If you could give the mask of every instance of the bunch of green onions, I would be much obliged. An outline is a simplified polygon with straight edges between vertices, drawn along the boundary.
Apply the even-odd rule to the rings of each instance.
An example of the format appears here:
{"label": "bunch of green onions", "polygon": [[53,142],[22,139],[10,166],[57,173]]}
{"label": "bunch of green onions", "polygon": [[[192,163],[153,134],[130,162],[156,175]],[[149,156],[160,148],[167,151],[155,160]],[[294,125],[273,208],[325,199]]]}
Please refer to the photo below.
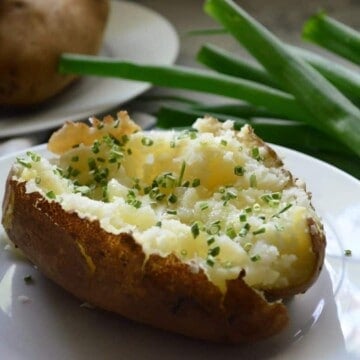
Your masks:
{"label": "bunch of green onions", "polygon": [[[223,105],[189,104],[178,106],[163,106],[158,113],[158,126],[168,128],[189,126],[198,117],[207,114],[214,116],[220,120],[233,119],[237,127],[250,122],[257,134],[267,141],[299,150],[327,161],[360,178],[360,73],[308,51],[285,44],[231,0],[205,0],[204,11],[219,22],[260,64],[256,65],[208,43],[202,46],[197,55],[197,60],[207,66],[209,71],[178,66],[159,66],[133,63],[113,59],[71,54],[62,54],[58,71],[65,73],[123,78],[132,80],[148,82],[158,86],[185,89],[223,96],[237,100]],[[357,65],[360,65],[360,33],[349,27],[331,18],[323,12],[315,15],[306,22],[303,31],[303,37],[347,59]]]}

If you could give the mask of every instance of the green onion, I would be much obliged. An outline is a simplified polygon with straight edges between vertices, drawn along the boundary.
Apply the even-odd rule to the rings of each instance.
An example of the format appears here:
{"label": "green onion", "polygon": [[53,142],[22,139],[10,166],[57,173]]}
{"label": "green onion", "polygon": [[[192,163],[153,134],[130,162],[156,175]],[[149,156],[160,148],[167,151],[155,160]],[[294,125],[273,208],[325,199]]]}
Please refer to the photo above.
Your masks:
{"label": "green onion", "polygon": [[357,64],[360,64],[360,33],[340,22],[328,16],[324,12],[320,12],[310,18],[305,24],[303,30],[303,38],[313,42]]}
{"label": "green onion", "polygon": [[303,119],[309,117],[309,113],[305,111],[295,100],[292,96],[281,91],[253,82],[236,78],[222,74],[218,74],[191,68],[178,66],[167,66],[139,64],[94,56],[69,54],[63,54],[60,59],[59,68],[60,73],[65,74],[92,75],[106,77],[115,77],[133,80],[149,82],[155,85],[176,88],[186,89],[213,94],[246,101],[252,104],[262,106],[281,115],[285,115],[295,119]]}
{"label": "green onion", "polygon": [[205,203],[201,203],[200,206],[201,211],[203,211],[209,208],[209,207],[208,203],[204,202]]}
{"label": "green onion", "polygon": [[185,171],[186,166],[186,162],[184,161],[183,161],[181,166],[180,173],[178,181],[178,186],[181,186],[182,184],[183,179]]}
{"label": "green onion", "polygon": [[353,105],[349,100],[308,64],[291,53],[284,44],[248,14],[231,0],[207,0],[205,4],[205,11],[223,24],[233,35],[267,70],[285,88],[295,96],[297,100],[310,115],[303,118],[307,123],[327,133],[345,144],[360,156],[360,133],[359,129],[360,115],[360,110]]}
{"label": "green onion", "polygon": [[[318,130],[311,127],[306,124],[295,121],[282,120],[281,122],[269,119],[264,119],[246,120],[224,114],[215,114],[209,113],[223,122],[228,119],[235,120],[234,129],[239,129],[246,123],[250,124],[258,135],[266,141],[284,146],[307,153],[311,155],[319,156],[323,153],[329,153],[338,155],[353,156],[353,154],[347,147]],[[190,126],[196,118],[204,115],[204,113],[198,110],[194,111],[189,108],[181,108],[173,106],[171,108],[163,106],[158,113],[158,126],[164,128],[172,128],[177,124],[184,126]],[[340,158],[339,165],[344,160]],[[235,111],[232,104],[231,108]],[[240,103],[238,108],[241,109]],[[328,161],[331,161],[331,157]]]}
{"label": "green onion", "polygon": [[230,227],[226,229],[226,234],[230,239],[234,239],[236,236],[237,235],[235,229],[232,227]]}
{"label": "green onion", "polygon": [[252,232],[253,235],[256,235],[261,234],[266,232],[266,230],[263,226],[262,228],[260,228]]}
{"label": "green onion", "polygon": [[168,198],[168,201],[173,204],[177,202],[177,196],[174,194],[170,194]]}
{"label": "green onion", "polygon": [[250,183],[250,187],[254,188],[257,187],[257,178],[255,174],[251,174],[249,181]]}
{"label": "green onion", "polygon": [[141,140],[141,143],[145,146],[152,146],[154,142],[153,140],[147,137],[143,137]]}
{"label": "green onion", "polygon": [[193,180],[192,183],[192,187],[198,187],[201,183],[200,179],[197,178]]}
{"label": "green onion", "polygon": [[259,66],[237,57],[232,53],[211,44],[206,44],[202,46],[197,54],[197,60],[208,67],[221,73],[241,78],[270,86],[270,87],[279,88],[279,86],[276,81],[271,78],[267,71]]}
{"label": "green onion", "polygon": [[[264,69],[246,59],[242,59],[235,54],[227,51],[219,47],[209,44],[205,44],[201,48],[197,55],[197,60],[204,64],[210,68],[225,74],[239,77],[283,90],[280,84]],[[312,66],[333,84],[350,99],[357,104],[360,104],[360,74],[338,63],[328,60],[321,56],[301,48],[293,46],[287,45],[288,50],[298,57],[304,60]],[[264,115],[259,114],[258,116],[267,117],[271,117],[270,111],[262,110]],[[223,108],[216,106],[210,110],[226,113]],[[192,108],[202,108],[201,105],[196,105]],[[244,116],[237,112],[232,115]]]}
{"label": "green onion", "polygon": [[217,247],[210,249],[209,250],[208,254],[213,257],[215,257],[219,255],[220,251],[220,247],[218,245]]}
{"label": "green onion", "polygon": [[239,218],[240,222],[244,222],[248,219],[247,218],[246,214],[240,214]]}
{"label": "green onion", "polygon": [[16,158],[17,163],[18,163],[27,168],[31,168],[32,167],[31,163],[24,159],[19,157]]}

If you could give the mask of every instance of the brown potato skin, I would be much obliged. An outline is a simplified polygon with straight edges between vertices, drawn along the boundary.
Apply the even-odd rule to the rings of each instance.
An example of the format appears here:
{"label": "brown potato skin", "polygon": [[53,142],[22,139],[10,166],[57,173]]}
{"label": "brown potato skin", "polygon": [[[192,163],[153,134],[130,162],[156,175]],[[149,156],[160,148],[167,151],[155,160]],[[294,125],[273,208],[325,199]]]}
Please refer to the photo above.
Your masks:
{"label": "brown potato skin", "polygon": [[203,271],[195,272],[188,266],[172,255],[165,257],[153,255],[146,259],[141,247],[130,234],[124,233],[116,235],[105,232],[96,221],[81,219],[74,213],[65,212],[58,203],[48,201],[38,193],[26,193],[25,184],[12,180],[10,174],[6,186],[6,193],[3,203],[3,225],[11,241],[20,248],[31,261],[48,277],[78,298],[101,308],[117,313],[133,320],[194,338],[227,343],[238,343],[258,340],[278,333],[288,324],[287,308],[281,302],[269,303],[243,281],[241,273],[238,279],[229,281],[227,292],[223,295],[216,286],[209,281]]}
{"label": "brown potato skin", "polygon": [[0,5],[0,42],[1,46],[0,57],[0,106],[15,107],[38,104],[58,93],[77,78],[71,75],[61,75],[57,73],[57,67],[60,54],[66,52],[89,54],[96,54],[101,46],[109,10],[109,0],[1,0]]}

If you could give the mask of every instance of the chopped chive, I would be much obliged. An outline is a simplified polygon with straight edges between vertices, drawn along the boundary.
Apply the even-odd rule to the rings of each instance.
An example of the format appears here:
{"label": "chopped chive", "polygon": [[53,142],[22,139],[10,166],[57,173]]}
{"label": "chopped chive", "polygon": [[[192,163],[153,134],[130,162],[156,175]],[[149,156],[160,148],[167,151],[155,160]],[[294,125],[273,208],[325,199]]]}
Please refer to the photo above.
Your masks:
{"label": "chopped chive", "polygon": [[130,155],[132,154],[132,149],[130,148],[127,149],[127,154]]}
{"label": "chopped chive", "polygon": [[222,263],[223,268],[228,269],[232,268],[233,267],[233,263],[230,261],[224,261],[226,262]]}
{"label": "chopped chive", "polygon": [[245,171],[243,167],[241,166],[235,166],[234,170],[234,174],[238,176],[243,176]]}
{"label": "chopped chive", "polygon": [[160,227],[162,226],[162,222],[160,221],[158,221],[155,225],[155,226]]}
{"label": "chopped chive", "polygon": [[152,146],[154,142],[153,140],[147,137],[143,137],[141,140],[141,143],[145,146]]}
{"label": "chopped chive", "polygon": [[199,178],[195,178],[197,179],[194,179],[192,183],[192,187],[198,187],[199,186],[201,182]]}
{"label": "chopped chive", "polygon": [[213,257],[215,257],[219,255],[220,251],[220,247],[218,245],[217,247],[210,249],[209,248],[208,254]]}
{"label": "chopped chive", "polygon": [[344,252],[344,255],[347,256],[351,256],[352,255],[352,251],[350,249],[346,249]]}
{"label": "chopped chive", "polygon": [[177,211],[173,209],[167,209],[167,211],[166,212],[171,215],[176,215],[177,213]]}
{"label": "chopped chive", "polygon": [[35,184],[39,185],[41,182],[41,177],[35,177]]}
{"label": "chopped chive", "polygon": [[113,126],[114,128],[118,128],[119,124],[120,124],[120,120],[119,119],[115,119],[117,120],[115,121]]}
{"label": "chopped chive", "polygon": [[256,235],[261,234],[266,232],[266,231],[265,227],[261,227],[263,228],[260,228],[252,232],[253,235]]}
{"label": "chopped chive", "polygon": [[71,159],[72,162],[78,162],[79,160],[79,156],[73,156]]}
{"label": "chopped chive", "polygon": [[250,257],[251,261],[256,262],[260,260],[261,258],[261,256],[257,254],[258,255],[254,255]]}
{"label": "chopped chive", "polygon": [[245,237],[249,231],[251,226],[250,225],[249,223],[246,223],[240,231],[239,234],[240,237]]}
{"label": "chopped chive", "polygon": [[39,162],[41,158],[39,155],[34,153],[35,152],[29,151],[25,154],[30,157],[32,161],[37,162]]}
{"label": "chopped chive", "polygon": [[212,267],[214,266],[215,262],[213,259],[209,258],[208,257],[206,261],[207,265],[208,265]]}
{"label": "chopped chive", "polygon": [[55,192],[51,190],[46,193],[46,197],[48,197],[50,199],[55,199],[56,197],[55,193],[53,193]]}
{"label": "chopped chive", "polygon": [[194,239],[198,237],[200,233],[199,223],[197,222],[196,222],[192,224],[191,229],[192,234],[194,238]]}
{"label": "chopped chive", "polygon": [[280,211],[273,215],[273,217],[277,217],[281,214],[285,212],[292,207],[292,204],[290,203],[288,203],[285,207],[280,210]]}
{"label": "chopped chive", "polygon": [[88,166],[90,171],[97,169],[97,167],[96,162],[94,158],[89,158],[88,161]]}
{"label": "chopped chive", "polygon": [[262,208],[261,207],[258,203],[255,203],[253,206],[253,210],[257,212],[258,211]]}
{"label": "chopped chive", "polygon": [[173,141],[170,141],[169,146],[170,144],[170,148],[175,148],[175,144],[176,146],[175,141],[171,140]]}
{"label": "chopped chive", "polygon": [[178,181],[178,186],[181,186],[183,178],[185,171],[186,163],[187,162],[183,161],[181,166],[180,173]]}
{"label": "chopped chive", "polygon": [[249,182],[250,180],[250,187],[255,188],[257,185],[257,179],[255,174],[252,174],[250,177]]}
{"label": "chopped chive", "polygon": [[91,148],[91,151],[95,154],[99,153],[100,151],[100,142],[97,140],[95,140]]}
{"label": "chopped chive", "polygon": [[220,142],[222,146],[227,146],[228,142],[226,140],[222,139],[221,140]]}
{"label": "chopped chive", "polygon": [[251,213],[252,212],[252,208],[250,207],[248,207],[243,210],[247,213]]}
{"label": "chopped chive", "polygon": [[17,157],[16,160],[18,163],[27,168],[31,168],[32,167],[31,163],[21,158]]}
{"label": "chopped chive", "polygon": [[240,222],[244,222],[248,219],[247,218],[246,214],[240,214],[239,218]]}
{"label": "chopped chive", "polygon": [[188,254],[187,250],[183,249],[182,249],[180,253],[182,256],[186,256]]}

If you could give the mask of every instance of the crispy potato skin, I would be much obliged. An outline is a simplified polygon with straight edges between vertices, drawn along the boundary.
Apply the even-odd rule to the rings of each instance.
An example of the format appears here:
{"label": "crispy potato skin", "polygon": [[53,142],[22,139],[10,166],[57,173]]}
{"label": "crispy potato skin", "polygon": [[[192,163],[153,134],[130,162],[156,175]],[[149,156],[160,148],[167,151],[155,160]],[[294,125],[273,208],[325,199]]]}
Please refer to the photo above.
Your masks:
{"label": "crispy potato skin", "polygon": [[64,52],[71,52],[89,54],[96,54],[100,49],[109,9],[109,0],[1,0],[0,5],[0,42],[1,46],[0,59],[0,106],[21,106],[38,104],[60,92],[66,86],[75,80],[74,76],[57,74],[57,67],[59,55]]}
{"label": "crispy potato skin", "polygon": [[197,272],[172,255],[165,257],[153,255],[146,259],[141,247],[135,241],[131,235],[124,233],[116,235],[105,232],[96,220],[92,222],[80,218],[74,213],[65,212],[58,203],[48,201],[38,193],[26,193],[25,184],[12,180],[10,174],[6,186],[6,194],[3,204],[3,217],[2,222],[9,237],[42,272],[48,277],[78,298],[101,308],[117,313],[134,320],[191,337],[218,342],[237,343],[257,340],[271,336],[281,331],[288,322],[288,314],[285,306],[281,302],[269,303],[255,291],[247,286],[240,275],[238,279],[229,281],[226,294],[222,294],[217,287],[210,282],[201,270]]}

